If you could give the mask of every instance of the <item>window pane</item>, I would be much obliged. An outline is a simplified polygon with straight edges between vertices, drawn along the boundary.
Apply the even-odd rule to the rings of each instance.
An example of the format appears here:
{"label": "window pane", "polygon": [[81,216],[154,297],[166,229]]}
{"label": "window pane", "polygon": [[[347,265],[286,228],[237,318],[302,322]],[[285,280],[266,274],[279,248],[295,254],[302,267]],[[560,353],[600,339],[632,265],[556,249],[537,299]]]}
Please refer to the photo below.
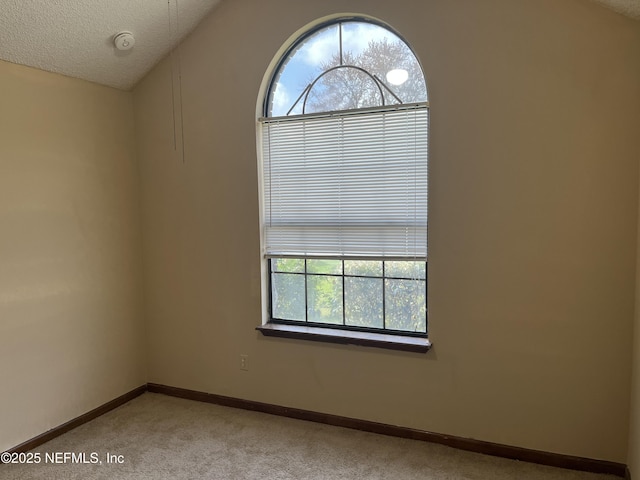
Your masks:
{"label": "window pane", "polygon": [[399,280],[385,279],[385,300],[386,328],[391,329],[416,332],[426,332],[426,296],[425,281],[417,280]]}
{"label": "window pane", "polygon": [[344,275],[369,276],[382,277],[382,261],[350,260],[344,260]]}
{"label": "window pane", "polygon": [[383,328],[383,300],[382,290],[383,286],[382,279],[358,278],[345,278],[345,320],[347,325],[377,328]]}
{"label": "window pane", "polygon": [[422,261],[385,261],[385,277],[389,277],[413,279],[426,279],[426,262]]}
{"label": "window pane", "polygon": [[[293,105],[299,95],[304,92],[307,86],[324,70],[338,64],[340,46],[338,25],[334,24],[318,31],[307,38],[296,47],[282,65],[280,70],[274,79],[269,106],[269,116],[278,116],[285,115],[293,107],[291,114],[302,114],[303,99]],[[307,108],[305,112],[309,113],[311,109]]]}
{"label": "window pane", "polygon": [[307,281],[308,321],[322,323],[343,324],[343,312],[342,277],[307,275]]}
{"label": "window pane", "polygon": [[272,292],[273,318],[292,320],[305,320],[305,300],[304,279],[303,275],[273,273],[272,278],[273,285]]}
{"label": "window pane", "polygon": [[[427,100],[426,86],[422,69],[417,59],[409,47],[397,36],[387,29],[374,25],[358,22],[346,22],[343,26],[344,49],[355,53],[352,64],[363,68],[375,75],[404,103],[421,102]],[[384,91],[387,104],[397,104],[398,100],[385,89]],[[368,43],[361,42],[363,37],[369,39]]]}
{"label": "window pane", "polygon": [[342,261],[340,260],[309,259],[307,262],[307,273],[326,274],[342,274]]}
{"label": "window pane", "polygon": [[[417,59],[407,44],[391,31],[373,23],[357,21],[341,21],[342,39],[342,54],[335,52],[320,65],[327,75],[322,76],[309,93],[306,112],[337,110],[387,104],[422,102],[427,100],[426,85],[421,67]],[[337,65],[347,66],[326,73],[332,67]],[[384,96],[384,104],[381,97]]]}
{"label": "window pane", "polygon": [[290,258],[274,258],[271,260],[272,270],[274,272],[304,273],[304,259]]}

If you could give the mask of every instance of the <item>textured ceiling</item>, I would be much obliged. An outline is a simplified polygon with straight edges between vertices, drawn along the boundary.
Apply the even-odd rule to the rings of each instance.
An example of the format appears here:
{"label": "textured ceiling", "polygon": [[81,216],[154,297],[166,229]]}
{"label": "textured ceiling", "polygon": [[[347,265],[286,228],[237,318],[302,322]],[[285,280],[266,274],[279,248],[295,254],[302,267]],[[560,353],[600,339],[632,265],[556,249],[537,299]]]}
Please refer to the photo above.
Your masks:
{"label": "textured ceiling", "polygon": [[[173,47],[192,30],[220,0],[0,0],[0,59],[95,82],[126,90],[130,89]],[[640,0],[593,0],[620,13],[640,20]],[[113,45],[113,36],[120,31],[129,31],[134,34],[136,43],[134,49],[124,52],[116,50]]]}
{"label": "textured ceiling", "polygon": [[[0,59],[95,82],[126,90],[131,88],[174,46],[195,27],[206,14],[217,4],[218,0],[141,0],[0,0]],[[135,46],[129,51],[119,51],[114,48],[113,36],[120,31],[131,31],[135,37]]]}

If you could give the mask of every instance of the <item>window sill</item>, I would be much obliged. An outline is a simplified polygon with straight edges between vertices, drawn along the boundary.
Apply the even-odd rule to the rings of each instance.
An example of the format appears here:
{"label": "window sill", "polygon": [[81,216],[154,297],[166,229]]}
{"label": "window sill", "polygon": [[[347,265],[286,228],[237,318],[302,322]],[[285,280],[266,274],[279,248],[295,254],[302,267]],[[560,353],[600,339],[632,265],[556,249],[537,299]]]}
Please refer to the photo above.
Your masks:
{"label": "window sill", "polygon": [[255,328],[266,336],[343,344],[347,344],[382,348],[410,352],[425,353],[431,348],[432,344],[427,338],[386,334],[313,327],[298,325],[289,325],[269,323]]}

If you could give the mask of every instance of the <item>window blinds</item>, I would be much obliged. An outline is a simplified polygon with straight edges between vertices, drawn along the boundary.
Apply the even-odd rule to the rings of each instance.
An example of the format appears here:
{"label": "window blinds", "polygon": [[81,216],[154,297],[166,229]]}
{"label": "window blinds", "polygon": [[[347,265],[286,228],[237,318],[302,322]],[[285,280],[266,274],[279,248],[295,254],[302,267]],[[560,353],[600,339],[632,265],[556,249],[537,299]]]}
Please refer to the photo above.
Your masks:
{"label": "window blinds", "polygon": [[266,256],[307,256],[403,258],[427,259],[427,170],[428,108],[426,102],[384,108],[261,119],[264,252]]}

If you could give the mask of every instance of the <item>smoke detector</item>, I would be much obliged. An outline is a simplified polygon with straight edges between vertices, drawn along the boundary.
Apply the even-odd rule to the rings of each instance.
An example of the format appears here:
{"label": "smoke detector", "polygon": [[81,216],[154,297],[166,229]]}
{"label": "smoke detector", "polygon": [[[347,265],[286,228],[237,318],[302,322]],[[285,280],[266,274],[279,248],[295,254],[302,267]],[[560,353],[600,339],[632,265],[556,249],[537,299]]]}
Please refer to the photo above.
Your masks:
{"label": "smoke detector", "polygon": [[117,49],[122,51],[126,51],[131,49],[135,44],[135,39],[132,33],[127,31],[124,31],[119,33],[114,36],[114,44]]}

